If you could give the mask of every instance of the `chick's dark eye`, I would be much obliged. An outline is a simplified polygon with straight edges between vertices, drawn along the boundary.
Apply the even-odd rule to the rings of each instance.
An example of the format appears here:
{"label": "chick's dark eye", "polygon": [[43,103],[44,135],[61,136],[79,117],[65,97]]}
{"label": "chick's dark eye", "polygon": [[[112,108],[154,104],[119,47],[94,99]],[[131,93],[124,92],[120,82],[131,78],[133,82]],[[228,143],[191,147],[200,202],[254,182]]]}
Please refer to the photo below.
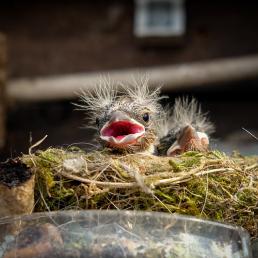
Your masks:
{"label": "chick's dark eye", "polygon": [[99,118],[96,118],[96,124],[99,128],[100,123]]}
{"label": "chick's dark eye", "polygon": [[143,120],[146,122],[148,122],[150,118],[150,117],[149,113],[144,113],[143,116]]}

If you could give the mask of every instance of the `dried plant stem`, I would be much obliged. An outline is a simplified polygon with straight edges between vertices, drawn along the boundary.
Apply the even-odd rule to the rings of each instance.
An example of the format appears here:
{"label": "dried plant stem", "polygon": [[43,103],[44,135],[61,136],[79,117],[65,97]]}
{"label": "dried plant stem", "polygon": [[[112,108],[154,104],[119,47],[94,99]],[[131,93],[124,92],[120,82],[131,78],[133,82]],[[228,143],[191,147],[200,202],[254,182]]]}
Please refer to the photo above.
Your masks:
{"label": "dried plant stem", "polygon": [[170,184],[177,184],[179,183],[188,181],[192,179],[194,175],[195,176],[201,176],[206,175],[212,173],[216,173],[221,172],[219,173],[226,172],[232,172],[235,170],[231,168],[220,168],[218,169],[214,169],[203,171],[193,170],[191,173],[191,171],[184,173],[184,175],[177,177],[167,179],[163,179],[155,182],[154,185],[154,186],[158,186]]}
{"label": "dried plant stem", "polygon": [[105,182],[88,179],[81,177],[70,174],[66,172],[60,171],[59,174],[67,178],[78,181],[83,183],[90,184],[94,184],[100,186],[112,188],[128,188],[137,187],[139,186],[135,183],[134,182],[130,183],[121,183],[109,182]]}
{"label": "dried plant stem", "polygon": [[[171,184],[176,184],[189,181],[190,180],[195,176],[200,176],[207,175],[213,173],[233,172],[236,171],[232,168],[221,168],[217,169],[213,169],[199,172],[195,170],[196,171],[190,171],[178,177],[177,177],[166,179],[159,180],[153,183],[153,186],[158,186]],[[59,171],[58,173],[63,176],[67,178],[88,184],[93,184],[104,187],[117,188],[131,188],[140,187],[138,183],[136,182],[125,183],[121,182],[106,182],[88,179],[78,176],[73,175],[63,171]]]}
{"label": "dried plant stem", "polygon": [[49,135],[45,135],[43,138],[31,146],[30,146],[29,150],[29,154],[32,155],[32,152],[33,148],[34,148],[40,145],[48,136]]}
{"label": "dried plant stem", "polygon": [[202,207],[201,214],[201,216],[204,212],[207,200],[208,194],[209,183],[208,180],[208,173],[206,176],[206,184],[205,199]]}
{"label": "dried plant stem", "polygon": [[257,168],[258,167],[258,163],[254,164],[245,168],[245,171],[251,170]]}

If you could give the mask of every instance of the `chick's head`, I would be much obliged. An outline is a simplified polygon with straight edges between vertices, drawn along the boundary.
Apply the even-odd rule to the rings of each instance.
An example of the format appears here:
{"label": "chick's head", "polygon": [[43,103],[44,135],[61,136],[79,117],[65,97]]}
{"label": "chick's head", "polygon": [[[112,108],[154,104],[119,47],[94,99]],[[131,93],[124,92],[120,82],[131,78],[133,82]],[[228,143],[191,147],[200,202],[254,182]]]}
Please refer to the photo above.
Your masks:
{"label": "chick's head", "polygon": [[97,85],[93,92],[84,92],[81,97],[82,103],[81,107],[89,113],[92,119],[92,123],[97,130],[98,134],[98,138],[103,145],[110,148],[131,153],[148,151],[153,152],[155,143],[157,140],[157,134],[156,129],[159,122],[160,116],[162,109],[159,103],[159,89],[151,90],[149,88],[146,81],[140,83],[128,86],[123,86],[121,91],[119,91],[109,83],[104,83]]}

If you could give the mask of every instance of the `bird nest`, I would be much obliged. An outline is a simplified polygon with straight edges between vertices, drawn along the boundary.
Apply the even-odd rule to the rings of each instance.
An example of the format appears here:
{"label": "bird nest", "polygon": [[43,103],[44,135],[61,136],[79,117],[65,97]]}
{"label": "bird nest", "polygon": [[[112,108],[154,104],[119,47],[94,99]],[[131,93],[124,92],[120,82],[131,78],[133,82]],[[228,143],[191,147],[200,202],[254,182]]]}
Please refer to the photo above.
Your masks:
{"label": "bird nest", "polygon": [[73,209],[127,209],[170,212],[175,212],[229,223],[242,226],[248,230],[253,238],[258,236],[258,157],[243,157],[237,153],[230,157],[218,151],[213,151],[205,153],[187,152],[177,157],[160,157],[143,154],[113,154],[106,150],[87,153],[77,148],[61,149],[51,148],[46,150],[23,156],[22,161],[34,170],[36,175],[35,198],[35,211],[47,211]]}

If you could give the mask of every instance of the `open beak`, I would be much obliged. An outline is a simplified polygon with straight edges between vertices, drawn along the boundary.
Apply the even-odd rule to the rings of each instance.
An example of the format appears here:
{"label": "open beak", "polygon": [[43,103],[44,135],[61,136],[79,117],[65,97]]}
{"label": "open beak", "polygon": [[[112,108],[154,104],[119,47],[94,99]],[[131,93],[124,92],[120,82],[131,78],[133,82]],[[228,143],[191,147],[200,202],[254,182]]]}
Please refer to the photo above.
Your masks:
{"label": "open beak", "polygon": [[120,111],[115,111],[112,115],[111,119],[104,125],[100,131],[100,138],[105,141],[109,143],[111,146],[115,146],[122,147],[137,142],[137,139],[145,134],[145,127],[141,124]]}
{"label": "open beak", "polygon": [[180,154],[184,152],[192,150],[197,151],[207,151],[209,143],[209,139],[206,133],[201,132],[197,132],[193,127],[189,125],[184,128],[180,134],[178,138],[168,150],[167,152],[167,156],[172,156]]}

